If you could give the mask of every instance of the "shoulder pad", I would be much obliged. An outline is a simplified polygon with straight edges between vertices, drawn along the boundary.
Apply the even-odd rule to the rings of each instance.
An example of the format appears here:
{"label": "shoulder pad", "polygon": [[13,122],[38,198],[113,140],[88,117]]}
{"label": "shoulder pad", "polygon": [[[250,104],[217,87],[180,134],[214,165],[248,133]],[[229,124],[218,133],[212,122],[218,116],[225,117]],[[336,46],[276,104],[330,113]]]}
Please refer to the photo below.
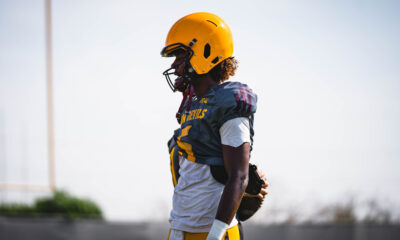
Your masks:
{"label": "shoulder pad", "polygon": [[257,102],[257,95],[245,84],[238,82],[227,82],[222,84],[221,84],[215,89],[217,101],[217,106],[219,110],[220,116],[220,126],[227,121],[234,118],[241,117],[248,117],[256,112]]}

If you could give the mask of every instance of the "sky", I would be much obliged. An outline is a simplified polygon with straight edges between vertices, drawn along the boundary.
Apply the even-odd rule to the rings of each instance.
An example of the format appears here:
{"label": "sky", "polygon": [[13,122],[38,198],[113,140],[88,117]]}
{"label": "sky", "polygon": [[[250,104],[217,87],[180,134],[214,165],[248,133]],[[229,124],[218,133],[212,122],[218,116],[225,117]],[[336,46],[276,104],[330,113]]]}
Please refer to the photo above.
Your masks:
{"label": "sky", "polygon": [[[266,174],[270,183],[269,194],[263,207],[252,221],[268,221],[275,209],[298,209],[301,213],[324,204],[345,201],[355,197],[358,201],[375,199],[400,214],[400,85],[400,2],[393,1],[200,1],[56,1],[52,2],[53,72],[55,135],[56,186],[77,195],[94,199],[103,209],[107,219],[118,221],[164,220],[168,218],[173,190],[166,143],[177,126],[175,114],[181,100],[179,95],[171,92],[161,73],[171,65],[173,59],[159,56],[170,28],[178,19],[190,13],[204,11],[219,15],[227,22],[233,32],[235,49],[234,55],[240,63],[236,76],[231,80],[247,83],[258,95],[258,108],[255,117],[255,139],[251,162],[257,163]],[[48,184],[48,164],[44,1],[14,1],[0,0],[0,182],[39,184]],[[42,193],[0,191],[0,201],[31,201]]]}

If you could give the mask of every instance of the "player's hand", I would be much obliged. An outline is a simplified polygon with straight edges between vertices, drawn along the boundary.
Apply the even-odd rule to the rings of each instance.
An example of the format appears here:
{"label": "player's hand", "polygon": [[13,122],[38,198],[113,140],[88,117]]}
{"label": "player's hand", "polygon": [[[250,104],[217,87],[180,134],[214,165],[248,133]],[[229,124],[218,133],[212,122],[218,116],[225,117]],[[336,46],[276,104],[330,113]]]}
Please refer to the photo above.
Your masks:
{"label": "player's hand", "polygon": [[268,194],[267,189],[267,187],[270,185],[267,183],[267,179],[264,173],[257,167],[257,173],[259,174],[260,178],[264,180],[265,183],[263,184],[259,194],[255,195],[250,194],[246,193],[245,192],[244,197],[257,197],[261,199],[264,199],[265,195],[267,195]]}

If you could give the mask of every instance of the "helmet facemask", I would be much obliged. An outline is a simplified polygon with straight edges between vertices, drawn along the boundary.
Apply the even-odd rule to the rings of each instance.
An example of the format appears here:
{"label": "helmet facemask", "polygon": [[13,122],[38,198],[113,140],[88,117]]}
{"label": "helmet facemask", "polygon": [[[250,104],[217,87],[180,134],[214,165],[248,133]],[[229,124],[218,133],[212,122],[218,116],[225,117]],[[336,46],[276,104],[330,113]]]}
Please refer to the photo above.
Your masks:
{"label": "helmet facemask", "polygon": [[[177,75],[175,69],[171,67],[163,72],[169,86],[174,93],[176,91],[183,92],[190,87],[188,86],[191,84],[193,77],[196,73],[190,63],[190,58],[194,55],[192,48],[180,43],[176,43],[170,45],[166,47],[161,51],[161,55],[165,57],[170,57],[175,56],[179,53],[184,52],[185,54],[182,65],[184,63],[183,70],[183,75],[179,76],[173,80],[171,79],[170,75]],[[195,43],[195,38],[192,45]]]}
{"label": "helmet facemask", "polygon": [[178,91],[183,93],[183,98],[177,113],[176,114],[176,118],[179,124],[181,121],[181,116],[187,99],[186,110],[190,109],[191,104],[194,92],[194,87],[192,82],[193,78],[196,73],[190,63],[190,60],[194,53],[191,47],[196,43],[197,39],[193,39],[189,44],[189,46],[185,46],[185,45],[181,43],[177,43],[166,46],[161,52],[161,55],[165,57],[170,57],[175,56],[179,53],[183,51],[185,54],[181,64],[184,64],[183,69],[183,75],[179,76],[172,82],[170,75],[176,75],[176,71],[172,67],[163,72],[163,74],[166,78],[168,84],[173,92]]}

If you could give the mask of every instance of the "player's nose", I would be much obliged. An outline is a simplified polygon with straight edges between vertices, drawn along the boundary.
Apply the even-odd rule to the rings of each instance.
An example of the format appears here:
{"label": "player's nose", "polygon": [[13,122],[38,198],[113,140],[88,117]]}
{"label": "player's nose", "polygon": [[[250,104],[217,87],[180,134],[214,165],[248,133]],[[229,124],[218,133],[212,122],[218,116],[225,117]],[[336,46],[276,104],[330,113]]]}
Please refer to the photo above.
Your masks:
{"label": "player's nose", "polygon": [[171,63],[171,68],[172,68],[176,69],[177,67],[178,65],[179,67],[179,62],[180,62],[178,58],[176,57],[172,64]]}
{"label": "player's nose", "polygon": [[177,63],[173,63],[171,66],[171,69],[172,67],[175,71],[174,74],[177,75],[179,75],[182,71],[182,69],[181,64]]}

